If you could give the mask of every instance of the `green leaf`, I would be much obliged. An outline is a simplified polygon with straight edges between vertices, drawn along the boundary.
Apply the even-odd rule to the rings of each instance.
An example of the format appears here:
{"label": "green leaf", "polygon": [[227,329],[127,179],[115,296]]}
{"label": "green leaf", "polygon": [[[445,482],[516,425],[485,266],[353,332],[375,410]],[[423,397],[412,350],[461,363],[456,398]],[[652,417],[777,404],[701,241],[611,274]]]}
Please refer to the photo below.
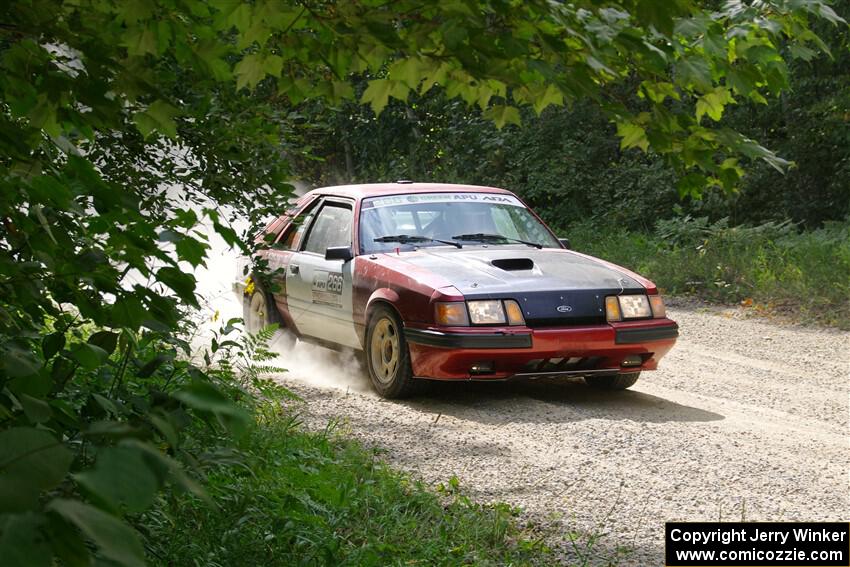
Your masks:
{"label": "green leaf", "polygon": [[135,531],[117,518],[98,509],[79,501],[64,499],[55,499],[48,504],[47,509],[57,514],[65,520],[76,526],[96,545],[99,552],[104,558],[114,561],[126,567],[142,567],[146,565],[143,547]]}
{"label": "green leaf", "polygon": [[539,115],[549,106],[553,105],[558,106],[562,106],[564,102],[564,96],[560,89],[556,86],[550,83],[545,88],[542,95],[536,96],[533,101],[533,107],[537,115]]}
{"label": "green leaf", "polygon": [[147,138],[155,131],[160,133],[172,139],[177,137],[177,125],[173,118],[179,114],[178,110],[168,103],[162,100],[158,100],[153,103],[145,110],[134,114],[133,119],[136,125],[143,137]]}
{"label": "green leaf", "polygon": [[789,51],[793,57],[797,59],[801,59],[805,61],[809,61],[813,59],[817,54],[814,50],[799,43],[794,43],[789,46]]}
{"label": "green leaf", "polygon": [[339,104],[344,100],[353,98],[354,94],[354,88],[349,82],[343,81],[335,81],[332,83],[331,94],[332,103]]}
{"label": "green leaf", "polygon": [[94,467],[74,475],[74,479],[93,497],[105,502],[117,511],[123,506],[130,512],[141,512],[148,508],[153,502],[160,485],[156,476],[144,458],[142,452],[133,447],[121,445],[104,449],[99,452]]}
{"label": "green leaf", "polygon": [[723,110],[727,104],[734,104],[734,100],[729,90],[725,87],[716,87],[713,91],[702,96],[697,99],[696,108],[696,116],[697,122],[700,122],[703,116],[707,114],[713,120],[718,121],[722,118]]}
{"label": "green leaf", "polygon": [[70,352],[69,357],[85,369],[90,370],[94,369],[103,364],[108,358],[108,353],[103,349],[96,345],[85,343],[80,343],[73,347]]}
{"label": "green leaf", "polygon": [[848,22],[836,13],[828,4],[819,1],[814,4],[813,11],[833,24],[845,24]]}
{"label": "green leaf", "polygon": [[52,555],[49,541],[45,534],[46,519],[42,514],[26,513],[25,514],[0,516],[0,556],[4,567],[49,567],[52,563]]}
{"label": "green leaf", "polygon": [[142,368],[135,374],[141,378],[148,378],[164,363],[173,359],[174,355],[170,353],[159,353],[142,366]]}
{"label": "green leaf", "polygon": [[422,70],[423,66],[421,60],[417,58],[406,58],[395,62],[389,67],[388,74],[390,79],[402,82],[411,89],[416,89],[422,80]]}
{"label": "green leaf", "polygon": [[249,29],[252,17],[252,5],[242,2],[240,2],[237,8],[232,11],[227,20],[229,24],[236,27],[240,32],[244,32]]}
{"label": "green leaf", "polygon": [[22,378],[34,375],[39,371],[41,364],[29,350],[12,343],[8,343],[0,346],[0,369],[2,369],[10,376],[16,378]]}
{"label": "green leaf", "polygon": [[175,248],[177,255],[180,260],[189,262],[194,268],[202,264],[209,246],[199,240],[185,236],[175,242]]}
{"label": "green leaf", "polygon": [[744,175],[744,171],[738,164],[738,160],[734,158],[728,158],[721,163],[721,168],[718,176],[723,186],[727,191],[731,191],[735,189]]}
{"label": "green leaf", "polygon": [[232,422],[243,426],[248,422],[249,414],[209,383],[197,381],[174,393],[173,397],[195,410],[211,413],[218,417],[225,418],[225,424]]}
{"label": "green leaf", "polygon": [[157,280],[171,288],[179,297],[187,303],[195,307],[199,307],[195,294],[196,281],[192,275],[184,273],[175,267],[164,267],[157,271],[156,276]]}
{"label": "green leaf", "polygon": [[110,354],[114,352],[117,346],[119,334],[114,332],[104,330],[95,333],[89,338],[87,342],[92,345],[98,346],[108,354]]}
{"label": "green leaf", "polygon": [[66,340],[64,333],[60,332],[56,332],[48,335],[45,335],[42,341],[42,350],[45,360],[48,360],[56,354],[64,347]]}
{"label": "green leaf", "polygon": [[375,114],[379,115],[385,107],[388,101],[390,91],[392,90],[393,85],[391,81],[386,79],[378,79],[370,81],[361,98],[361,103],[369,103]]}
{"label": "green leaf", "polygon": [[236,65],[234,71],[237,78],[236,90],[240,90],[246,87],[252,89],[265,77],[266,73],[264,66],[264,62],[260,54],[256,53],[252,53],[244,56],[240,62]]}
{"label": "green leaf", "polygon": [[118,20],[128,24],[134,24],[141,20],[149,19],[154,14],[156,6],[149,0],[133,0],[135,1],[119,3],[117,7]]}
{"label": "green leaf", "polygon": [[134,440],[126,440],[122,442],[122,446],[133,448],[141,452],[148,463],[156,473],[161,483],[170,482],[183,489],[197,496],[209,504],[213,504],[203,487],[187,475],[180,463],[161,451],[156,449],[152,444]]}
{"label": "green leaf", "polygon": [[25,393],[18,394],[18,400],[22,407],[27,418],[32,424],[43,423],[49,420],[52,416],[52,412],[48,403],[41,399],[29,395]]}
{"label": "green leaf", "polygon": [[136,56],[141,57],[147,54],[156,55],[158,51],[158,44],[157,29],[149,23],[128,28],[124,33],[123,38],[123,44],[127,49],[127,53],[131,56]]}
{"label": "green leaf", "polygon": [[64,478],[73,459],[72,453],[68,450],[48,432],[35,429],[17,427],[0,432],[0,511],[23,511],[35,505],[41,492],[55,487]]}
{"label": "green leaf", "polygon": [[129,293],[116,300],[111,309],[111,321],[115,327],[126,327],[132,329],[137,329],[147,317],[147,314],[141,300],[133,294]]}
{"label": "green leaf", "polygon": [[697,56],[687,56],[677,62],[675,68],[677,77],[677,82],[684,87],[697,90],[702,92],[706,92],[712,89],[712,77],[710,65],[705,59]]}
{"label": "green leaf", "polygon": [[690,173],[680,179],[677,183],[677,188],[681,198],[690,197],[696,199],[701,198],[703,190],[706,186],[708,182],[708,178],[704,175],[696,173]]}
{"label": "green leaf", "polygon": [[505,125],[509,123],[517,125],[521,125],[521,118],[518,110],[515,106],[501,105],[492,105],[484,114],[485,117],[493,121],[498,129],[502,129]]}
{"label": "green leaf", "polygon": [[674,84],[667,82],[657,82],[643,81],[638,94],[642,97],[646,96],[653,102],[657,104],[663,103],[666,98],[671,98],[675,100],[680,100],[680,96]]}
{"label": "green leaf", "polygon": [[118,406],[111,400],[100,394],[96,393],[91,394],[93,400],[106,412],[108,413],[110,417],[118,417],[119,413]]}
{"label": "green leaf", "polygon": [[645,152],[648,151],[649,141],[644,128],[632,122],[617,122],[617,135],[621,138],[620,149],[625,149],[637,147],[641,149]]}
{"label": "green leaf", "polygon": [[281,75],[283,62],[283,58],[277,55],[269,55],[263,59],[263,69],[266,74],[279,78]]}
{"label": "green leaf", "polygon": [[62,561],[62,565],[69,567],[91,567],[93,563],[87,544],[77,528],[61,519],[61,517],[52,514],[48,517],[50,540],[50,544],[55,556]]}

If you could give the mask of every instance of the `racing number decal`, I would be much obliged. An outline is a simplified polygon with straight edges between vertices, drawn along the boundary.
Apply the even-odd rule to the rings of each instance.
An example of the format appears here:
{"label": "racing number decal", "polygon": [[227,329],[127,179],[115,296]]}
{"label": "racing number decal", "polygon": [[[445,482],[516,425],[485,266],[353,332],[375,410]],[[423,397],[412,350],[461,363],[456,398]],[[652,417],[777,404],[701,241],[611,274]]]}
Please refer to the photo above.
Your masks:
{"label": "racing number decal", "polygon": [[343,277],[341,273],[333,273],[325,271],[315,271],[312,284],[312,302],[342,308]]}

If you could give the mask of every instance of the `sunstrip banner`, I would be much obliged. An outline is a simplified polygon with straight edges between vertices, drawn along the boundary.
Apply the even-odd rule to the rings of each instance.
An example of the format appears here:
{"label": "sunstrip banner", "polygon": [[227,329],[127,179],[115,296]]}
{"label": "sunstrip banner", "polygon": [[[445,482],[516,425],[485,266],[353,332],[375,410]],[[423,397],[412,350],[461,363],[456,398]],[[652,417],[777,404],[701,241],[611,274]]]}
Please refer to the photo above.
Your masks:
{"label": "sunstrip banner", "polygon": [[412,194],[370,198],[363,201],[362,208],[374,208],[407,205],[423,203],[460,203],[464,202],[481,203],[489,203],[520,207],[525,207],[515,196],[503,194],[483,193],[416,193]]}

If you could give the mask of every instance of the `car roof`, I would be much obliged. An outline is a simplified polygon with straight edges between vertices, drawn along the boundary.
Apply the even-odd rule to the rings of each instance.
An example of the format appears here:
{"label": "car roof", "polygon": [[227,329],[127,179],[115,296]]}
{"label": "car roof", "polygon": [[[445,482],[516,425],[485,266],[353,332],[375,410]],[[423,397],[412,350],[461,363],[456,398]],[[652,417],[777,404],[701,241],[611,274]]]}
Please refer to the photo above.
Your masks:
{"label": "car roof", "polygon": [[508,190],[492,187],[460,184],[438,183],[421,183],[405,181],[391,183],[380,183],[345,185],[317,188],[306,193],[305,197],[312,195],[336,195],[359,199],[376,196],[416,193],[451,192],[464,192],[514,194]]}

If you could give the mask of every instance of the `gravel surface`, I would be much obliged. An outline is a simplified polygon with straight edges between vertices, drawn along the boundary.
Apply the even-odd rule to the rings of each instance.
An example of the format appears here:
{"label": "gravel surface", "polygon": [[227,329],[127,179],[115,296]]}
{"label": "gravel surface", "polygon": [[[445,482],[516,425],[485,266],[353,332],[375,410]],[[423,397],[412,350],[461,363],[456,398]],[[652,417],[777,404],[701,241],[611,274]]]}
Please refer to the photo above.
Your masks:
{"label": "gravel surface", "polygon": [[[419,398],[400,402],[383,401],[370,392],[354,361],[304,344],[297,347],[285,382],[306,399],[305,422],[320,428],[331,419],[341,418],[348,433],[370,445],[384,448],[387,461],[430,483],[440,483],[456,475],[467,492],[481,501],[504,501],[524,508],[527,520],[543,526],[568,563],[586,554],[595,565],[613,558],[621,565],[662,565],[664,520],[847,520],[850,516],[848,405],[850,366],[850,334],[821,329],[806,329],[677,308],[670,315],[680,323],[682,337],[657,372],[647,372],[631,390],[613,393],[590,390],[580,380],[497,384],[440,384]],[[593,545],[587,534],[602,536]],[[580,533],[573,545],[569,533]]]}

